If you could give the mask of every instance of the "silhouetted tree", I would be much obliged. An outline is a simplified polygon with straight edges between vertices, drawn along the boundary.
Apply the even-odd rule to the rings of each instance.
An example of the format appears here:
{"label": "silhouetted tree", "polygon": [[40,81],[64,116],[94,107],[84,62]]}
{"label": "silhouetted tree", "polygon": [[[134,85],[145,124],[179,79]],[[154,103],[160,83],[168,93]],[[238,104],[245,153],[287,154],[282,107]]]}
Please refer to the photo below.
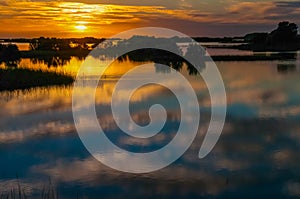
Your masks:
{"label": "silhouetted tree", "polygon": [[13,44],[8,44],[6,45],[0,44],[0,63],[3,62],[5,62],[7,66],[9,66],[16,67],[20,60],[20,53],[18,49],[17,45]]}
{"label": "silhouetted tree", "polygon": [[288,22],[289,21],[284,21],[279,23],[277,28],[270,33],[255,33],[249,34],[244,37],[246,41],[250,42],[251,46],[251,49],[255,51],[263,51],[267,50],[276,51],[287,51],[296,50],[300,48],[300,44],[299,37],[297,34],[298,32],[298,28],[297,24]]}
{"label": "silhouetted tree", "polygon": [[268,37],[268,44],[285,43],[290,42],[294,42],[297,40],[298,26],[294,23],[289,23],[288,21],[284,21],[279,23],[277,29],[271,32]]}
{"label": "silhouetted tree", "polygon": [[[90,55],[96,58],[102,57],[117,58],[118,61],[123,61],[127,60],[139,62],[145,62],[150,61],[156,63],[156,71],[161,72],[170,72],[170,70],[165,70],[165,68],[161,68],[159,64],[166,65],[176,70],[180,71],[184,63],[186,63],[189,74],[194,75],[198,74],[205,66],[205,50],[201,47],[199,45],[193,44],[189,46],[186,54],[184,57],[182,51],[176,42],[180,40],[180,38],[172,37],[174,38],[158,38],[146,36],[135,36],[124,40],[120,40],[117,42],[107,40],[99,45]],[[123,49],[136,49],[139,48],[138,50],[134,50],[125,54],[122,54]],[[185,58],[189,58],[193,63],[186,62]],[[150,46],[153,48],[142,48]]]}
{"label": "silhouetted tree", "polygon": [[38,50],[53,51],[70,50],[71,48],[69,44],[71,43],[66,39],[48,38],[41,37],[37,39],[32,39],[30,42],[30,50]]}

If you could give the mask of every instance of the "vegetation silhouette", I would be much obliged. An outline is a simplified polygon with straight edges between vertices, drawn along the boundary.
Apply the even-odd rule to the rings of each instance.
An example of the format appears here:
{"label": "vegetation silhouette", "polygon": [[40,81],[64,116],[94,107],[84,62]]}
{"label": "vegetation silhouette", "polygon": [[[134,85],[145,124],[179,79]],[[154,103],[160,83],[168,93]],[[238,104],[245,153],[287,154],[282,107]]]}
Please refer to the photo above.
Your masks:
{"label": "vegetation silhouette", "polygon": [[39,37],[41,38],[36,38],[28,40],[29,46],[29,51],[21,51],[21,58],[31,58],[44,60],[49,63],[53,62],[57,57],[64,60],[70,60],[71,56],[75,56],[82,59],[86,57],[90,52],[94,48],[101,42],[106,39],[97,39],[92,37],[78,38],[58,39],[60,38],[51,38]]}
{"label": "vegetation silhouette", "polygon": [[257,33],[247,34],[244,38],[246,42],[249,42],[249,44],[239,46],[239,49],[251,50],[256,51],[295,51],[300,49],[300,37],[298,34],[298,28],[297,24],[288,22],[289,21],[284,21],[279,23],[277,29],[274,30],[270,33]]}
{"label": "vegetation silhouette", "polygon": [[[134,36],[129,39],[121,40],[116,43],[107,41],[99,45],[96,50],[92,52],[92,56],[97,58],[103,56],[113,58],[117,58],[118,61],[123,61],[128,60],[136,62],[154,62],[154,63],[166,65],[178,71],[182,69],[183,65],[186,64],[190,75],[196,75],[205,68],[205,50],[196,44],[190,44],[187,49],[187,51],[184,55],[181,49],[175,42],[179,40],[175,38],[159,38],[143,36]],[[121,54],[124,49],[135,49],[139,47],[142,47],[140,49],[131,51],[125,54]],[[142,48],[144,46],[150,46],[156,48]],[[161,49],[172,49],[173,52],[171,52]],[[193,60],[193,63],[189,63],[186,59]],[[156,70],[162,72],[166,70],[160,71],[159,69]]]}
{"label": "vegetation silhouette", "polygon": [[[6,68],[0,69],[0,91],[7,90],[26,89],[39,86],[62,85],[70,84],[74,82],[74,78],[69,75],[64,74],[60,74],[56,72],[51,72],[43,71],[38,69],[36,70],[30,69],[18,68],[21,58],[21,54],[18,48],[15,44],[0,44],[0,64],[5,62]],[[49,67],[55,67],[66,64],[71,58],[71,56],[65,56],[61,57],[48,55],[46,52],[44,56],[31,59],[32,62],[35,63],[42,61]]]}
{"label": "vegetation silhouette", "polygon": [[13,44],[0,44],[0,64],[4,62],[6,66],[13,67],[17,67],[19,63],[21,58],[30,58],[33,63],[38,63],[36,62],[43,61],[49,67],[63,65],[69,61],[73,55],[80,59],[84,59],[90,52],[94,48],[101,42],[105,39],[98,39],[91,37],[63,39],[39,37],[41,38],[27,39],[5,39],[1,41],[8,42],[29,42],[29,47],[28,51],[19,51],[17,45]]}
{"label": "vegetation silhouette", "polygon": [[39,70],[35,70],[20,68],[17,69],[13,68],[8,68],[6,69],[0,69],[0,91],[6,90],[27,89],[34,87],[48,86],[57,85],[68,85],[73,83],[74,81],[74,77],[68,75],[56,73],[57,72],[47,72]]}
{"label": "vegetation silhouette", "polygon": [[0,64],[4,62],[7,66],[12,67],[16,67],[20,61],[20,53],[17,46],[13,44],[9,44],[3,45],[5,44],[0,44]]}
{"label": "vegetation silhouette", "polygon": [[198,74],[198,70],[200,70],[201,71],[204,67],[205,69],[205,61],[204,59],[206,52],[203,48],[198,45],[194,44],[190,44],[187,49],[187,51],[184,57],[188,60],[193,60],[194,63],[186,62],[188,71],[190,75],[196,75]]}
{"label": "vegetation silhouette", "polygon": [[35,38],[30,40],[29,43],[29,50],[32,51],[64,51],[75,52],[79,50],[79,51],[90,50],[95,47],[101,42],[105,40],[106,39],[97,39],[92,37],[78,38],[63,39],[55,38],[49,38],[41,37],[39,38]]}
{"label": "vegetation silhouette", "polygon": [[50,56],[48,57],[44,57],[32,58],[30,59],[33,64],[36,64],[41,62],[45,64],[48,68],[52,67],[56,67],[66,65],[69,61],[70,63],[71,57],[71,56],[66,57],[54,56]]}
{"label": "vegetation silhouette", "polygon": [[41,37],[38,39],[32,39],[30,42],[29,50],[34,50],[57,51],[70,50],[71,48],[69,44],[66,40],[53,38],[47,38]]}

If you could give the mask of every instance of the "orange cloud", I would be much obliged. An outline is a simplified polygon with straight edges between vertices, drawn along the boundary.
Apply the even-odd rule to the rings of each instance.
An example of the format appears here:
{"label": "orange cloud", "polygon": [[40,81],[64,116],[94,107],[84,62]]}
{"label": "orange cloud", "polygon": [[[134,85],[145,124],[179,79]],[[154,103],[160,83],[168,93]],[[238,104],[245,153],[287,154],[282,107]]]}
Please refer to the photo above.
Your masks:
{"label": "orange cloud", "polygon": [[[0,32],[0,35],[6,35],[22,37],[45,36],[72,37],[94,36],[99,37],[109,37],[121,31],[133,28],[145,26],[161,26],[167,28],[172,28],[189,34],[198,35],[202,32],[220,32],[226,32],[226,28],[237,29],[233,33],[237,34],[237,31],[244,32],[248,32],[240,28],[247,26],[254,27],[260,25],[264,27],[276,24],[281,20],[289,20],[295,22],[299,22],[299,3],[295,2],[277,2],[273,1],[255,2],[243,2],[227,0],[208,3],[203,2],[197,3],[188,0],[177,2],[177,1],[165,3],[162,6],[156,2],[150,3],[134,1],[125,5],[117,0],[111,1],[116,4],[104,4],[107,0],[100,0],[100,4],[92,0],[81,0],[86,3],[80,2],[48,1],[26,1],[0,0],[0,22],[3,28]],[[75,27],[84,24],[84,30]]]}
{"label": "orange cloud", "polygon": [[[5,28],[4,32],[31,32],[60,33],[61,35],[76,34],[77,30],[74,28],[78,22],[85,23],[87,33],[101,32],[102,34],[106,32],[104,28],[110,25],[117,24],[128,25],[135,26],[149,20],[160,18],[181,18],[191,20],[201,16],[194,11],[180,10],[171,10],[161,6],[131,6],[119,5],[97,4],[90,4],[70,2],[40,2],[18,1],[5,1],[0,4],[0,22]],[[108,27],[113,29],[116,27]]]}

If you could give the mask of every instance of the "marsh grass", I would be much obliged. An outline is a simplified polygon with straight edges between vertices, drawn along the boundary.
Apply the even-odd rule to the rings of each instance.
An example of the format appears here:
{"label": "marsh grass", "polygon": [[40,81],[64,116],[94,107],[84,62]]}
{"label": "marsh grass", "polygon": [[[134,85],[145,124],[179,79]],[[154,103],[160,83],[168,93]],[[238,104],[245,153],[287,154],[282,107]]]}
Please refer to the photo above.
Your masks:
{"label": "marsh grass", "polygon": [[0,91],[8,90],[27,89],[34,87],[41,87],[57,85],[68,85],[74,82],[74,77],[70,75],[66,74],[58,73],[54,71],[50,71],[34,70],[23,68],[0,68]]}
{"label": "marsh grass", "polygon": [[[31,198],[31,197],[30,193],[26,192],[26,191],[25,187],[22,187],[22,185],[19,180],[17,180],[16,185],[9,190],[10,191],[5,191],[0,193],[0,199],[27,199]],[[39,194],[38,192],[36,196],[33,196],[33,198],[48,199],[58,199],[58,192],[55,188],[50,179],[49,180],[48,185],[45,185]]]}

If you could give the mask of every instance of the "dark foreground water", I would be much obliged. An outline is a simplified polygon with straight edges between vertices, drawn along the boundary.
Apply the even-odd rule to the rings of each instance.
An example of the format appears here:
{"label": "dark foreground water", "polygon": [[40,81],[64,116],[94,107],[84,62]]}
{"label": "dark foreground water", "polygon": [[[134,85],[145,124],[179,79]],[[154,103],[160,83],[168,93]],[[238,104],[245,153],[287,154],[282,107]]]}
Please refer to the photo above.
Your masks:
{"label": "dark foreground water", "polygon": [[[27,91],[5,92],[0,93],[0,195],[7,195],[18,190],[18,183],[28,198],[41,198],[43,194],[50,194],[52,198],[91,198],[200,198],[296,198],[300,196],[300,60],[295,61],[235,62],[216,62],[223,77],[227,93],[228,106],[226,122],[223,132],[217,144],[211,153],[203,159],[198,159],[198,152],[209,121],[210,113],[210,100],[204,83],[197,77],[188,75],[185,66],[182,72],[190,81],[197,94],[201,111],[200,129],[194,142],[185,154],[173,164],[159,171],[145,174],[132,174],[120,172],[106,167],[91,156],[80,141],[75,129],[72,114],[72,87],[60,87],[38,88]],[[135,140],[129,137],[120,137],[110,114],[103,114],[102,110],[109,106],[110,96],[121,71],[110,71],[111,76],[99,83],[96,96],[96,107],[100,122],[111,139],[116,143],[126,149],[147,151],[157,149],[173,137],[180,120],[180,114],[177,107],[169,107],[168,113],[169,119],[165,135],[161,135],[150,141]],[[140,124],[147,123],[148,118],[144,104],[151,104],[159,100],[163,103],[172,99],[172,94],[158,86],[150,85],[139,90],[132,98],[132,104],[137,106],[131,110],[135,121]],[[166,71],[160,71],[154,66],[148,70],[153,73],[162,72],[167,77]],[[122,63],[123,67],[132,67],[138,63],[127,62]]]}

